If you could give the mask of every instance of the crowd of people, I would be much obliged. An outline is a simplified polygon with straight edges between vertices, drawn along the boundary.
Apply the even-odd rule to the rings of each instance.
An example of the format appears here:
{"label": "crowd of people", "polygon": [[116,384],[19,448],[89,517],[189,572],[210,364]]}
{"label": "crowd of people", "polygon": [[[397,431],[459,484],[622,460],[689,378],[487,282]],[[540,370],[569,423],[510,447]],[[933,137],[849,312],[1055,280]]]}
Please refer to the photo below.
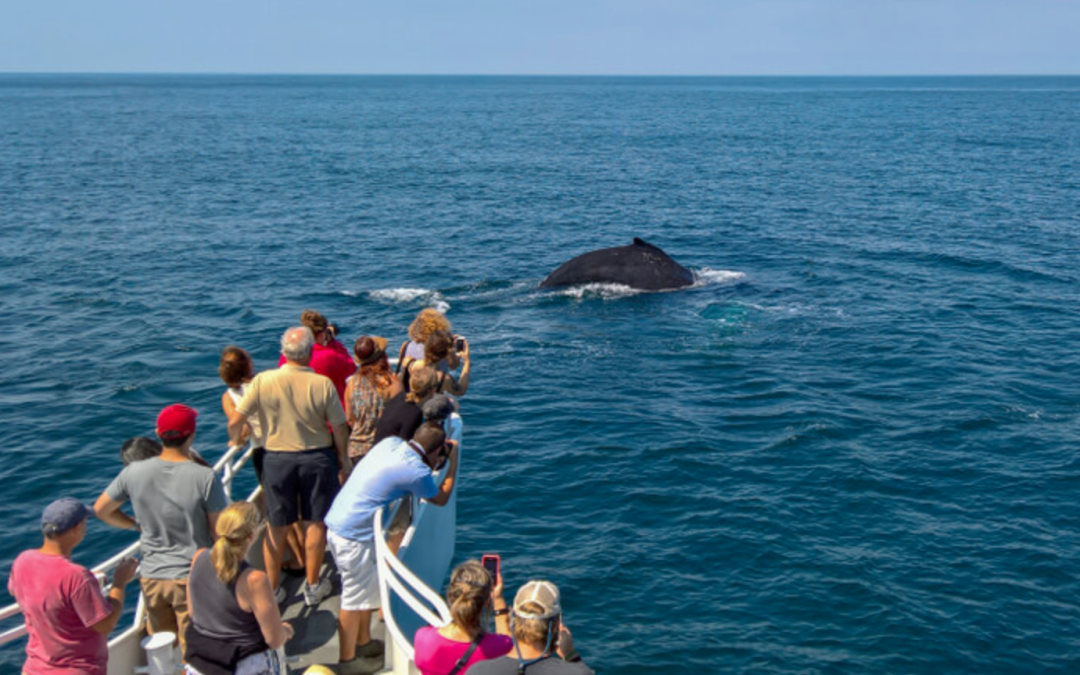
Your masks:
{"label": "crowd of people", "polygon": [[[116,568],[107,594],[102,592],[104,581],[70,560],[92,514],[113,527],[139,532],[142,559],[137,569],[150,633],[175,633],[189,675],[279,675],[285,671],[276,653],[294,634],[279,608],[287,600],[282,574],[303,575],[303,604],[317,608],[334,589],[323,568],[328,547],[342,588],[338,626],[340,675],[378,672],[383,666],[384,644],[372,636],[372,618],[380,604],[374,540],[374,516],[385,505],[407,496],[388,532],[388,545],[396,554],[417,498],[439,508],[450,502],[456,481],[461,430],[457,399],[467,392],[472,367],[467,340],[453,334],[448,319],[434,309],[424,309],[413,322],[391,371],[385,338],[366,335],[356,340],[351,354],[337,338],[337,329],[320,313],[309,309],[282,335],[279,367],[256,374],[250,354],[232,345],[223,350],[218,372],[227,388],[221,399],[231,445],[252,444],[252,463],[263,494],[260,503],[230,503],[220,479],[194,448],[198,412],[180,403],[165,407],[156,418],[156,438],[130,439],[120,450],[124,466],[91,509],[69,497],[50,504],[41,516],[42,548],[21,553],[12,567],[8,588],[21,606],[29,634],[24,675],[106,675],[107,638],[123,611],[125,588],[136,576],[136,562],[127,560]],[[502,576],[471,560],[454,569],[446,594],[453,621],[442,627],[422,628],[415,637],[416,665],[424,675],[517,673],[587,675],[562,619],[558,589],[549,581],[531,581],[520,589],[511,608],[504,600]],[[246,562],[264,527],[261,570]]]}

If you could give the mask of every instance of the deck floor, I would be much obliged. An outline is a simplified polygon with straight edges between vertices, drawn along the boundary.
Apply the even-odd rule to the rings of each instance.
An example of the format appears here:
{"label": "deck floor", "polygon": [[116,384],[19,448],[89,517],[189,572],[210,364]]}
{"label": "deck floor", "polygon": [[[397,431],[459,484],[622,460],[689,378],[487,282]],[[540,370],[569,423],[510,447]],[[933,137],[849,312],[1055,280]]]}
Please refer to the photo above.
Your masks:
{"label": "deck floor", "polygon": [[[282,606],[283,619],[291,623],[295,632],[294,637],[284,646],[291,675],[299,675],[309,666],[318,664],[326,666],[336,673],[339,656],[338,615],[340,608],[340,580],[332,563],[323,567],[322,578],[329,578],[333,585],[333,592],[316,607],[307,607],[304,603],[302,590],[304,581],[302,577],[283,575],[281,583],[288,593],[286,601]],[[373,620],[372,633],[375,638],[385,641],[385,627],[376,614]]]}

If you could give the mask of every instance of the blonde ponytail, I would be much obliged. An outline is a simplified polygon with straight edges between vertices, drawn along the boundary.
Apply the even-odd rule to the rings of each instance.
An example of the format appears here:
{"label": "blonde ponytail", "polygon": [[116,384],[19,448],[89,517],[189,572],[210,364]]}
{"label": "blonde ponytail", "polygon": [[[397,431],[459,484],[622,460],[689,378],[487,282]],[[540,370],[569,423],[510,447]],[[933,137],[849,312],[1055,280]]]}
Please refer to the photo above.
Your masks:
{"label": "blonde ponytail", "polygon": [[422,400],[430,393],[434,390],[438,382],[438,374],[434,368],[426,366],[422,367],[411,369],[409,379],[410,391],[406,397],[407,401],[418,404]]}
{"label": "blonde ponytail", "polygon": [[249,502],[235,502],[222,511],[217,520],[216,531],[218,538],[211,551],[211,559],[218,578],[227,585],[233,582],[238,574],[245,552],[247,541],[257,532],[262,520],[257,508]]}

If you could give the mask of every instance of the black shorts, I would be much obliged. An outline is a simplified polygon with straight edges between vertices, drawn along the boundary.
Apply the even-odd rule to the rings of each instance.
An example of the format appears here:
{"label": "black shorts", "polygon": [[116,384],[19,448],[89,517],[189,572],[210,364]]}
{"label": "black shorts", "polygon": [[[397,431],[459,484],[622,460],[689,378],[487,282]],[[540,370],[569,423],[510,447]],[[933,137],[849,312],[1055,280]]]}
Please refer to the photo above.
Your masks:
{"label": "black shorts", "polygon": [[267,516],[270,525],[279,527],[289,525],[298,521],[322,521],[328,512],[339,488],[337,459],[331,447],[311,450],[288,452],[266,451],[263,461],[262,480],[266,496]]}
{"label": "black shorts", "polygon": [[259,485],[263,485],[263,464],[266,452],[265,448],[261,447],[257,447],[252,451],[251,462]]}

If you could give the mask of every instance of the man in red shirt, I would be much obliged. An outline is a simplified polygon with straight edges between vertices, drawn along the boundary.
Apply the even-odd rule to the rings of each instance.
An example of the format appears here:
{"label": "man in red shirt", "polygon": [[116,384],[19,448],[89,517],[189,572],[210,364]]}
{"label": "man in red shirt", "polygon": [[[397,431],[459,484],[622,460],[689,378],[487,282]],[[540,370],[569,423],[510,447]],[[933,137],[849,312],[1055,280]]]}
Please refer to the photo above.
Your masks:
{"label": "man in red shirt", "polygon": [[[357,367],[351,355],[344,345],[336,339],[336,331],[330,329],[328,321],[325,316],[315,310],[307,309],[301,313],[300,324],[307,327],[314,333],[315,342],[309,366],[314,372],[330,379],[333,383],[344,408],[345,394],[348,378],[356,372]],[[284,364],[286,359],[283,355],[279,360],[279,367]]]}
{"label": "man in red shirt", "polygon": [[8,584],[9,591],[19,604],[24,616],[29,636],[26,661],[23,668],[24,675],[106,675],[108,654],[107,639],[123,612],[125,586],[134,578],[137,562],[133,559],[124,560],[114,571],[113,584],[106,597],[92,572],[70,560],[71,554],[85,536],[88,516],[93,511],[74,498],[62,498],[49,505],[42,514],[41,524],[44,540],[41,549],[25,551],[19,555],[13,564]]}

